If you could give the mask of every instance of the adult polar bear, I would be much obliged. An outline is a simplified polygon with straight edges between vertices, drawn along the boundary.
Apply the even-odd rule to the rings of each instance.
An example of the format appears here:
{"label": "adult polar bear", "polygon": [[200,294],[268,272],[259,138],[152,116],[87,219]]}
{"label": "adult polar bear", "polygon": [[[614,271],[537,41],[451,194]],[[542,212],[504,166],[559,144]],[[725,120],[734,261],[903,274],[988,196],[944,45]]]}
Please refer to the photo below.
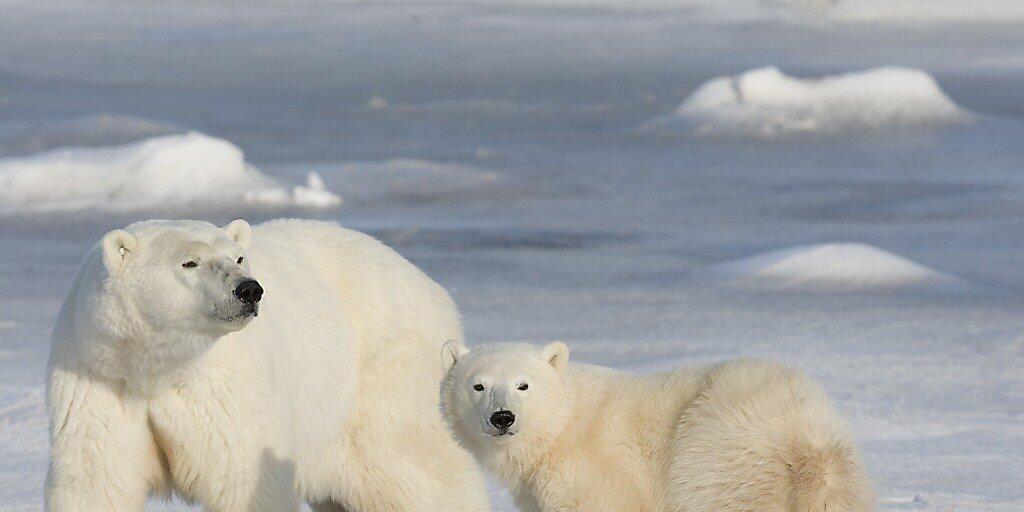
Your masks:
{"label": "adult polar bear", "polygon": [[458,440],[510,488],[523,512],[601,511],[606,512],[868,512],[871,508],[871,494],[850,439],[821,389],[797,371],[766,361],[735,360],[700,368],[676,370],[642,377],[585,364],[568,364],[568,348],[559,341],[540,348],[524,344],[497,344],[468,351],[458,343],[447,344],[443,360],[448,374],[442,383],[441,400],[444,416]]}
{"label": "adult polar bear", "polygon": [[63,306],[54,331],[48,387],[51,422],[51,462],[45,492],[47,511],[112,512],[143,510],[148,495],[177,493],[211,511],[297,511],[303,499],[319,511],[486,511],[486,490],[473,461],[445,433],[438,411],[439,355],[445,339],[463,339],[458,314],[447,292],[406,260],[369,236],[319,221],[277,220],[253,228],[239,219],[222,229],[199,221],[147,221],[108,233],[85,257]]}

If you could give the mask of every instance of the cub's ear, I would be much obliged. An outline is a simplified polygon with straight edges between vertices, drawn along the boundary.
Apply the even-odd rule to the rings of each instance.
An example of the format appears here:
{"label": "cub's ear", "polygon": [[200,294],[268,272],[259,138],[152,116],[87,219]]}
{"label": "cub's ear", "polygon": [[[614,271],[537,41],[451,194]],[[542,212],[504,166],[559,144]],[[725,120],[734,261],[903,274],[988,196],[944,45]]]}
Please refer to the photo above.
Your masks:
{"label": "cub's ear", "polygon": [[117,229],[109,232],[102,239],[103,262],[108,272],[112,274],[116,273],[122,270],[127,262],[132,256],[138,245],[137,239],[131,234],[121,229]]}
{"label": "cub's ear", "polygon": [[569,349],[566,344],[560,341],[555,341],[542,348],[542,358],[555,369],[557,373],[562,373],[568,362],[569,358]]}
{"label": "cub's ear", "polygon": [[468,348],[460,342],[456,340],[448,340],[442,348],[442,370],[445,375],[451,370],[458,361],[469,352]]}

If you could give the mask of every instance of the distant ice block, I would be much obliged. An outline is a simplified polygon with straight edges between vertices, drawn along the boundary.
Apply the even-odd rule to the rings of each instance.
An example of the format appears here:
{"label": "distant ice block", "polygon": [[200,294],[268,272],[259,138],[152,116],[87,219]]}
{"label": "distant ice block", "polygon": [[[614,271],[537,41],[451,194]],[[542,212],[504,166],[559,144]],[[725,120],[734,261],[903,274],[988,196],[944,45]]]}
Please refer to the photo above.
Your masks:
{"label": "distant ice block", "polygon": [[341,204],[341,198],[327,189],[321,177],[315,172],[310,172],[307,176],[307,180],[305,186],[298,185],[292,188],[291,201],[296,204],[302,206],[320,208],[329,208],[337,206]]}
{"label": "distant ice block", "polygon": [[740,282],[750,282],[776,286],[819,286],[837,288],[892,288],[910,285],[954,283],[954,278],[899,256],[870,245],[855,243],[833,243],[827,244],[801,246],[768,252],[717,265],[712,268],[714,274]]}
{"label": "distant ice block", "polygon": [[205,204],[219,206],[245,203],[269,206],[333,207],[340,203],[340,198],[326,189],[318,175],[310,175],[307,184],[288,190],[283,184],[265,175],[245,161],[243,152],[231,142],[195,132],[185,134],[157,137],[121,146],[93,148],[69,148],[50,151],[27,157],[0,160],[0,212],[15,213],[93,209],[119,211],[166,208],[192,204]]}
{"label": "distant ice block", "polygon": [[643,130],[666,134],[678,133],[708,136],[769,137],[806,134],[868,131],[889,127],[927,127],[968,121],[972,116],[945,95],[932,76],[921,70],[893,67],[887,67],[814,79],[801,79],[786,75],[774,67],[763,67],[735,76],[718,77],[704,83],[683,102],[671,116],[660,118],[646,125]]}

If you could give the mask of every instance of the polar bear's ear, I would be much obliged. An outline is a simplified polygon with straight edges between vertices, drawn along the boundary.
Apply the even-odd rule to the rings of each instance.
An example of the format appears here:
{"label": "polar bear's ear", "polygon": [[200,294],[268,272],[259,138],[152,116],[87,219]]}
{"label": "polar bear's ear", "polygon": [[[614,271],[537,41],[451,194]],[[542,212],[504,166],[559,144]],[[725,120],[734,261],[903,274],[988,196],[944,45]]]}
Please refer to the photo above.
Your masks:
{"label": "polar bear's ear", "polygon": [[118,229],[109,232],[103,238],[101,243],[102,247],[104,264],[110,274],[120,271],[136,249],[138,244],[137,239],[131,234],[123,230]]}
{"label": "polar bear's ear", "polygon": [[447,374],[461,358],[469,352],[468,348],[460,342],[456,340],[448,340],[442,348],[442,369],[444,374]]}
{"label": "polar bear's ear", "polygon": [[555,369],[557,373],[562,373],[568,362],[569,358],[569,349],[566,344],[560,341],[555,341],[542,348],[542,358]]}
{"label": "polar bear's ear", "polygon": [[252,239],[251,228],[248,222],[242,219],[236,219],[223,228],[232,240],[244,249],[248,249]]}

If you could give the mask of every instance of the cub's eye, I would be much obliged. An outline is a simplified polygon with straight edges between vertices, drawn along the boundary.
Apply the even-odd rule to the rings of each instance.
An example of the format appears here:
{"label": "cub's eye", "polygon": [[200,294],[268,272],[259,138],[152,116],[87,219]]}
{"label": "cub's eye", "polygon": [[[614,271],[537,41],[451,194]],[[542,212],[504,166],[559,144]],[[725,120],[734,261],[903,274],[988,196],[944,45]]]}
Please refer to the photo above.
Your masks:
{"label": "cub's eye", "polygon": [[244,257],[239,257],[237,260],[237,264],[241,265],[243,263]]}
{"label": "cub's eye", "polygon": [[197,263],[194,261],[188,261],[182,264],[183,269],[184,268],[193,268],[197,267]]}
{"label": "cub's eye", "polygon": [[484,386],[483,385],[478,383],[479,384],[475,384],[473,387],[474,390],[479,392],[484,390]]}
{"label": "cub's eye", "polygon": [[529,387],[528,383],[522,383],[518,386],[518,390],[523,391],[525,391],[529,389]]}

